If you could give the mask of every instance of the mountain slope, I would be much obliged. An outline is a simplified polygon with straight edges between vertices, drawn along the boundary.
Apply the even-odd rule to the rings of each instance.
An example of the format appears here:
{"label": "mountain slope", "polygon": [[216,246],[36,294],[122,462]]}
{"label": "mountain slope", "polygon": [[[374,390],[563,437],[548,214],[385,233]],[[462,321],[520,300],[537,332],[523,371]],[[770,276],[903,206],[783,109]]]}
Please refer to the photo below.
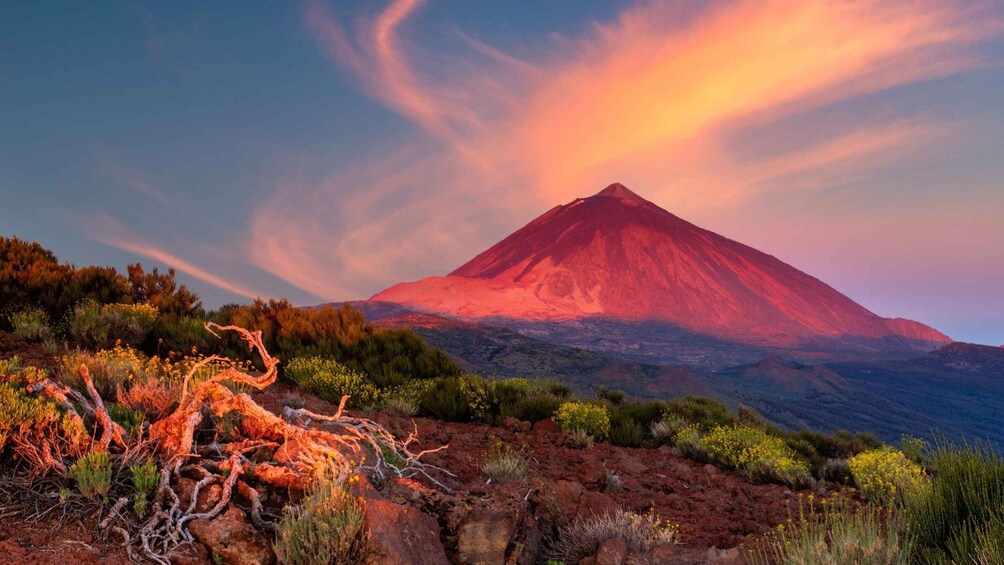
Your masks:
{"label": "mountain slope", "polygon": [[889,320],[876,315],[824,283],[771,256],[688,223],[616,183],[593,196],[557,206],[447,276],[396,285],[372,297],[372,301],[397,303],[415,310],[464,319],[490,319],[550,322],[595,317],[628,321],[666,322],[695,333],[747,344],[787,348],[856,348],[869,351],[931,350],[952,340],[921,323],[901,319]]}

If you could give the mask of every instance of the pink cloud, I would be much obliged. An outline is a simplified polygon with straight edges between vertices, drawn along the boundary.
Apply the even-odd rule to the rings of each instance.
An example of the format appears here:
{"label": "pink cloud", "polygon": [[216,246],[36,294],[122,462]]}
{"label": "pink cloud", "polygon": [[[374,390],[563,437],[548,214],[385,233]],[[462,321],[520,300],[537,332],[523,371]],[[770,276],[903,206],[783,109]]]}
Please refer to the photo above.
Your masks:
{"label": "pink cloud", "polygon": [[862,117],[838,132],[808,136],[797,150],[765,152],[752,162],[733,150],[736,142],[756,146],[776,128],[807,120],[812,110],[890,88],[971,70],[984,64],[976,46],[1003,31],[984,3],[909,1],[806,2],[791,0],[727,2],[684,15],[666,2],[639,2],[577,38],[558,37],[522,49],[515,55],[462,34],[455,37],[468,51],[435,52],[408,41],[407,25],[424,3],[418,0],[394,0],[381,12],[350,20],[316,0],[308,4],[304,24],[333,63],[355,75],[369,94],[417,125],[420,132],[401,141],[423,149],[382,155],[313,183],[302,182],[297,171],[278,181],[275,193],[260,200],[252,225],[274,225],[268,232],[252,229],[248,249],[254,264],[321,298],[361,296],[397,281],[446,271],[546,207],[595,191],[610,181],[624,181],[658,203],[682,212],[732,205],[768,190],[827,188],[868,174],[869,169],[915,156],[927,141],[948,132],[953,124],[928,116]]}

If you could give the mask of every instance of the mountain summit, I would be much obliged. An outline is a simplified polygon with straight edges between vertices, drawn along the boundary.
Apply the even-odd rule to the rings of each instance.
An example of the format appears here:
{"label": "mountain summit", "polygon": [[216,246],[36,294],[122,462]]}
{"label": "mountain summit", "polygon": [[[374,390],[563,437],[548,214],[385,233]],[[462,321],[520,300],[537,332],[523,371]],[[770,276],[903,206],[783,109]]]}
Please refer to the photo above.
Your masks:
{"label": "mountain summit", "polygon": [[464,319],[486,319],[548,322],[597,317],[626,321],[667,323],[694,333],[749,344],[784,347],[821,346],[858,347],[871,350],[930,350],[951,341],[947,336],[915,321],[881,318],[824,283],[767,254],[694,225],[653,204],[617,182],[590,197],[558,205],[445,277],[433,277],[392,287],[372,297],[372,301],[396,303],[420,311]]}

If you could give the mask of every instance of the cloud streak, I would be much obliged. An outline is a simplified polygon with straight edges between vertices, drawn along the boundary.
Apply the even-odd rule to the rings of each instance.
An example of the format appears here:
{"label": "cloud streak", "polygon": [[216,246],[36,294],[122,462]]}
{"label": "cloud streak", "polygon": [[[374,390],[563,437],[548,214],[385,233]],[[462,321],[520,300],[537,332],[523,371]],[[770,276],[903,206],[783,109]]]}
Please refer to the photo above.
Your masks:
{"label": "cloud streak", "polygon": [[252,290],[241,284],[226,279],[197,266],[148,241],[125,225],[104,213],[95,213],[80,221],[81,226],[93,241],[148,258],[173,268],[198,280],[239,296],[250,299],[255,299],[266,294]]}
{"label": "cloud streak", "polygon": [[510,53],[463,34],[453,34],[457,44],[445,51],[409,42],[408,25],[424,4],[421,0],[394,0],[378,13],[351,18],[316,0],[305,9],[305,27],[337,68],[352,72],[370,95],[418,127],[403,143],[423,148],[373,156],[370,161],[307,184],[295,172],[277,182],[275,193],[260,200],[251,225],[275,225],[268,233],[252,229],[248,251],[254,264],[323,299],[357,297],[399,280],[444,272],[542,209],[621,180],[655,200],[680,212],[735,204],[762,191],[827,188],[886,163],[908,158],[922,145],[952,129],[950,121],[924,116],[862,117],[834,132],[806,135],[797,150],[763,149],[755,160],[746,159],[736,146],[765,147],[764,141],[792,128],[812,131],[817,110],[855,101],[869,94],[970,70],[986,64],[977,47],[1003,30],[984,4],[924,0],[829,2],[735,0],[684,13],[666,2],[639,2],[578,37],[557,37]]}

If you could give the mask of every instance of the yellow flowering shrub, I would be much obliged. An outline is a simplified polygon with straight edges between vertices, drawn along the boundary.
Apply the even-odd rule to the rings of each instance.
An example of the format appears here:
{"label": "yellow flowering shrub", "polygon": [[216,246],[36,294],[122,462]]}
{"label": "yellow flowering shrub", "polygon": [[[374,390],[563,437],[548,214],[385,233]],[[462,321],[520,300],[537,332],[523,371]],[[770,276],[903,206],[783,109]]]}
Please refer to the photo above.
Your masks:
{"label": "yellow flowering shrub", "polygon": [[286,368],[286,374],[304,391],[334,403],[338,403],[344,395],[350,395],[348,405],[352,407],[372,406],[377,403],[380,397],[380,392],[369,380],[366,376],[332,359],[317,357],[293,359]]}
{"label": "yellow flowering shrub", "polygon": [[577,402],[565,402],[558,409],[554,417],[555,421],[563,430],[587,434],[595,439],[604,439],[610,432],[610,421],[606,406]]}
{"label": "yellow flowering shrub", "polygon": [[807,465],[799,459],[793,450],[786,445],[782,439],[768,434],[762,430],[744,425],[717,426],[701,437],[701,446],[711,461],[720,465],[737,470],[751,480],[779,482],[796,487],[805,486],[811,482],[811,476]]}
{"label": "yellow flowering shrub", "polygon": [[888,505],[900,502],[905,494],[925,488],[928,483],[928,478],[921,467],[906,456],[902,451],[887,446],[879,449],[862,452],[849,460],[849,466],[856,485],[863,496],[875,504]]}

